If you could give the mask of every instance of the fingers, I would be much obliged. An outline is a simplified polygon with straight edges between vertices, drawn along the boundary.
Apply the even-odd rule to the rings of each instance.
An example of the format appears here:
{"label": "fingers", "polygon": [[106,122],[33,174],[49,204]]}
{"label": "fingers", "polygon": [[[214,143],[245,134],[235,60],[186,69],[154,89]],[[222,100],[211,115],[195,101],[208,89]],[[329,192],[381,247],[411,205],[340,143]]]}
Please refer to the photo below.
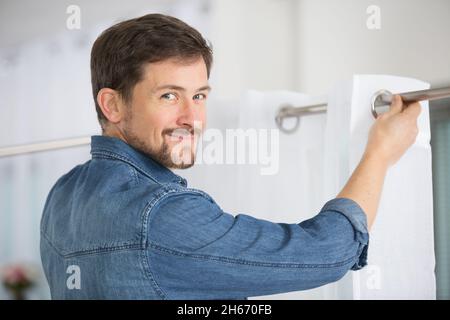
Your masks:
{"label": "fingers", "polygon": [[394,95],[392,99],[392,100],[389,111],[387,111],[391,114],[394,114],[402,112],[403,103],[400,95]]}
{"label": "fingers", "polygon": [[409,116],[413,118],[417,118],[420,115],[421,111],[421,106],[419,102],[415,102],[406,106],[403,112],[404,114]]}
{"label": "fingers", "polygon": [[391,104],[390,108],[388,112],[389,114],[394,115],[392,114],[402,113],[409,117],[416,118],[420,115],[421,111],[421,106],[419,102],[416,102],[408,104],[409,105],[404,104],[400,95],[394,95]]}

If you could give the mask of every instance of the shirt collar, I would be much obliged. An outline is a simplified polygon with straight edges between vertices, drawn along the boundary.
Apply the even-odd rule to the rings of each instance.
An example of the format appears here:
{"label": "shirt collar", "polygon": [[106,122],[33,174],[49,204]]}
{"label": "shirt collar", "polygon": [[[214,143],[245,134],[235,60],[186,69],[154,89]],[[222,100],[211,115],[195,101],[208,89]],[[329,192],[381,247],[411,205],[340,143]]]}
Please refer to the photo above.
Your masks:
{"label": "shirt collar", "polygon": [[103,157],[113,158],[128,163],[147,176],[160,183],[174,182],[187,186],[187,181],[183,177],[179,176],[155,160],[136,149],[122,140],[115,137],[95,135],[91,137],[91,152],[92,158],[105,158]]}

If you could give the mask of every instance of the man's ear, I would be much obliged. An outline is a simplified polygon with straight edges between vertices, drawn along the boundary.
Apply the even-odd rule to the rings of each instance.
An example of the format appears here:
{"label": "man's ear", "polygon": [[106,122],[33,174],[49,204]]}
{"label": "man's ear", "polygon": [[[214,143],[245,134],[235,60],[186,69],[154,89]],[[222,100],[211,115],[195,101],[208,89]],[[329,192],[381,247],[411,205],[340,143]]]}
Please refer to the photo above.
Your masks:
{"label": "man's ear", "polygon": [[108,88],[102,88],[97,95],[97,100],[98,104],[102,111],[105,117],[112,123],[116,124],[120,122],[124,118],[125,114],[125,106],[121,98],[119,93],[115,90]]}

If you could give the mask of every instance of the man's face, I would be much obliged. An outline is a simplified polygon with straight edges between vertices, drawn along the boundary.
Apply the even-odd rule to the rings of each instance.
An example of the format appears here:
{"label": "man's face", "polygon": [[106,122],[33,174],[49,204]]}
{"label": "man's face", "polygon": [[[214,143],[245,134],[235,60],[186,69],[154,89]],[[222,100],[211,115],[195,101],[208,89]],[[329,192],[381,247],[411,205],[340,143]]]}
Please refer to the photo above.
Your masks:
{"label": "man's face", "polygon": [[209,93],[207,71],[204,59],[200,58],[191,64],[182,64],[174,60],[167,60],[160,62],[147,64],[144,68],[144,77],[134,88],[132,98],[126,109],[127,113],[120,125],[122,138],[130,145],[151,157],[166,167],[182,169],[190,167],[194,164],[197,142],[205,125],[206,115],[206,99]]}

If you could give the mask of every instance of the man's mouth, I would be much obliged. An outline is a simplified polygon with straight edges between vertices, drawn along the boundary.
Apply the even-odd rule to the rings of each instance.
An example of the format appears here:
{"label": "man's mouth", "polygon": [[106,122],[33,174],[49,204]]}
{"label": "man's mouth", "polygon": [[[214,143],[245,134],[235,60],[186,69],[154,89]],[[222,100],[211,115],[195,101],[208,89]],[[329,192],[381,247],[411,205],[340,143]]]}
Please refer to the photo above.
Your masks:
{"label": "man's mouth", "polygon": [[175,133],[167,134],[168,137],[173,141],[194,140],[194,134],[192,134],[188,132],[182,133],[184,132],[177,132]]}
{"label": "man's mouth", "polygon": [[179,141],[191,139],[191,141],[194,137],[195,136],[190,134],[188,135],[168,135],[170,136],[172,140],[177,140]]}

